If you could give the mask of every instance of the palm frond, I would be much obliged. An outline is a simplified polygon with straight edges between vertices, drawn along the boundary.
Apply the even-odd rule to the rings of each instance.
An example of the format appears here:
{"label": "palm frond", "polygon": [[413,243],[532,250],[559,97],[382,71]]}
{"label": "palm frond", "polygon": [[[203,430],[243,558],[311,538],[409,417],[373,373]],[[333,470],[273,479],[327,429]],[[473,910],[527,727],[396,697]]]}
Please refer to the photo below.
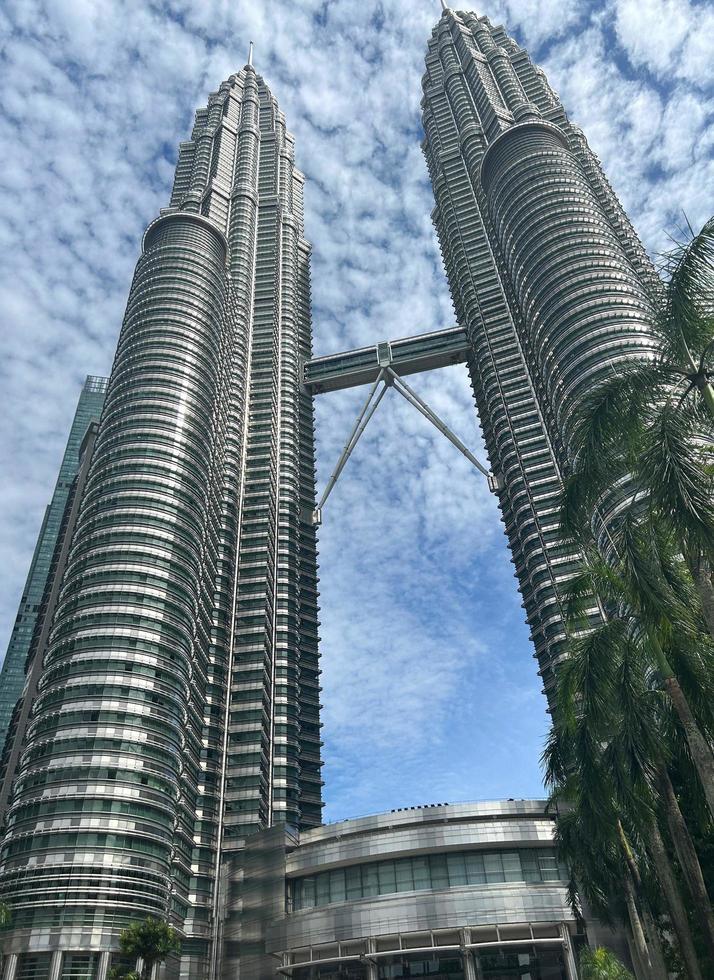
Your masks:
{"label": "palm frond", "polygon": [[617,756],[617,764],[623,768],[628,787],[627,794],[631,804],[633,800],[644,801],[645,797],[641,787],[652,783],[658,766],[668,753],[667,744],[657,723],[656,692],[651,691],[647,683],[649,668],[649,658],[642,644],[628,638],[622,649],[622,655],[617,674],[616,687],[618,703],[618,722],[611,743]]}
{"label": "palm frond", "polygon": [[626,446],[637,442],[649,406],[658,401],[658,393],[671,379],[671,373],[668,367],[652,360],[631,362],[617,366],[611,375],[600,382],[584,397],[576,415],[572,443],[580,466],[584,465],[586,460],[596,463],[614,447],[620,451]]}
{"label": "palm frond", "polygon": [[692,356],[696,362],[714,338],[714,216],[705,223],[700,232],[686,241],[680,242],[664,256],[663,269],[667,280],[666,288],[657,326],[666,339],[669,357],[686,365]]}
{"label": "palm frond", "polygon": [[631,468],[627,455],[616,451],[606,454],[604,450],[597,456],[582,456],[578,461],[576,470],[566,478],[561,495],[560,504],[560,522],[561,528],[567,538],[574,541],[583,541],[589,539],[592,516],[599,499],[608,489],[622,480],[629,472]]}
{"label": "palm frond", "polygon": [[554,791],[566,784],[571,769],[568,749],[562,726],[553,724],[547,737],[540,760],[544,775],[544,783],[547,789]]}
{"label": "palm frond", "polygon": [[571,718],[576,704],[578,717],[587,722],[586,726],[593,737],[610,719],[617,665],[620,659],[620,651],[627,634],[627,627],[623,620],[613,619],[581,637],[571,639],[568,658],[560,667],[558,683],[558,709],[564,719]]}
{"label": "palm frond", "polygon": [[692,619],[689,608],[683,606],[670,584],[671,575],[664,574],[663,562],[671,560],[665,549],[663,534],[657,530],[651,513],[631,506],[619,519],[613,533],[617,549],[617,567],[627,591],[628,602],[646,622],[670,633],[674,623],[679,627],[684,624],[689,624]]}
{"label": "palm frond", "polygon": [[562,601],[566,622],[569,632],[573,633],[586,628],[590,625],[590,613],[595,601],[595,588],[594,579],[588,564],[584,562],[577,573],[563,586]]}
{"label": "palm frond", "polygon": [[645,436],[639,468],[642,481],[647,487],[661,517],[681,541],[691,539],[710,555],[714,555],[714,506],[712,498],[713,481],[698,444],[697,420],[694,414],[677,410],[668,402],[661,406],[657,417]]}
{"label": "palm frond", "polygon": [[681,554],[681,548],[670,528],[665,527],[663,522],[656,520],[656,514],[650,513],[648,523],[648,531],[650,538],[650,544],[668,588],[674,596],[678,607],[678,628],[686,632],[707,633],[708,629],[701,606],[701,598],[696,586],[691,572]]}

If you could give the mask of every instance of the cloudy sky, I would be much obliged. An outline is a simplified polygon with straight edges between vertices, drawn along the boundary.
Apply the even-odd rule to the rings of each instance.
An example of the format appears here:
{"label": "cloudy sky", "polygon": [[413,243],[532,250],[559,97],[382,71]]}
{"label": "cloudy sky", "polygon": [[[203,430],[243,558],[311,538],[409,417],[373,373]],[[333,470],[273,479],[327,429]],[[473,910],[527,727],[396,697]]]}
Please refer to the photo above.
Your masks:
{"label": "cloudy sky", "polygon": [[[255,63],[280,101],[297,141],[298,163],[307,175],[307,233],[313,245],[315,351],[327,352],[450,325],[454,319],[429,218],[433,203],[420,150],[420,82],[426,38],[439,14],[439,0],[179,0],[169,3],[110,0],[6,0],[0,13],[0,144],[1,352],[0,473],[0,648],[7,642],[44,504],[48,501],[83,376],[108,373],[143,229],[167,201],[178,142],[188,136],[194,110],[217,84],[244,63],[250,38],[256,45]],[[478,473],[412,409],[390,391],[329,501],[320,538],[327,819],[424,802],[540,794],[538,758],[547,720],[497,508]],[[696,227],[713,211],[714,9],[684,0],[613,0],[601,4],[561,0],[485,0],[478,11],[504,23],[544,68],[572,117],[584,130],[651,253],[662,249],[685,213]],[[471,447],[484,455],[465,371],[453,368],[414,379],[414,385]],[[363,395],[356,391],[318,398],[319,482],[324,485]]]}

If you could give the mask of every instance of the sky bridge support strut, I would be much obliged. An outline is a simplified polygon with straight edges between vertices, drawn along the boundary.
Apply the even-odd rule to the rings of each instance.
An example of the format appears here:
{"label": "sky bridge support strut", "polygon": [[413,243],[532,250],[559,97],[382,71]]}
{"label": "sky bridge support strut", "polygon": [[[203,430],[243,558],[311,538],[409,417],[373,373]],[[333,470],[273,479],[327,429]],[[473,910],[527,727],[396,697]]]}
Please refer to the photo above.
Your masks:
{"label": "sky bridge support strut", "polygon": [[499,489],[499,481],[476,457],[441,419],[437,414],[391,367],[391,353],[388,345],[379,345],[379,372],[357,417],[335,467],[316,508],[312,515],[313,524],[321,524],[324,505],[337,482],[347,462],[388,388],[392,387],[437,428],[469,461],[488,481],[489,487],[493,492]]}

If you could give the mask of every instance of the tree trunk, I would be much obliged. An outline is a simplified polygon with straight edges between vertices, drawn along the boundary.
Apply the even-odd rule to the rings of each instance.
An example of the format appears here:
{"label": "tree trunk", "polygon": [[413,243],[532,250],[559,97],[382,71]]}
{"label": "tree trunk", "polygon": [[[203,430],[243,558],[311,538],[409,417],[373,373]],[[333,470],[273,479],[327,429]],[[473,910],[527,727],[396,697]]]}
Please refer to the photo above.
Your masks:
{"label": "tree trunk", "polygon": [[714,590],[709,563],[700,552],[693,553],[691,549],[683,546],[682,551],[696,588],[699,594],[705,620],[711,636],[714,638]]}
{"label": "tree trunk", "polygon": [[651,961],[653,965],[653,979],[661,977],[665,980],[669,980],[669,974],[665,962],[659,930],[647,898],[641,894],[640,901],[642,912],[641,916],[647,939]]}
{"label": "tree trunk", "polygon": [[714,913],[703,876],[698,856],[682,813],[667,770],[663,765],[659,771],[659,784],[666,818],[679,863],[686,881],[711,959],[714,964]]}
{"label": "tree trunk", "polygon": [[648,829],[647,846],[653,861],[659,882],[668,906],[670,916],[679,944],[686,970],[691,980],[702,980],[702,975],[686,912],[674,873],[655,819]]}
{"label": "tree trunk", "polygon": [[[638,865],[622,823],[618,817],[617,822],[618,835],[627,866],[627,871],[625,877],[628,911],[642,964],[650,970],[653,980],[669,980],[665,964],[658,930],[642,887],[642,882]],[[642,941],[644,945],[644,954],[641,949],[629,905],[628,884],[632,891],[633,910],[642,933]],[[639,899],[642,913],[642,919],[637,909],[636,895]]]}
{"label": "tree trunk", "polygon": [[635,889],[638,893],[642,891],[642,883],[639,868],[623,826],[621,821],[618,817],[617,822],[617,831],[623,853],[634,884]]}
{"label": "tree trunk", "polygon": [[664,686],[681,724],[690,749],[692,760],[698,773],[711,815],[714,817],[714,753],[699,728],[686,698],[676,677],[672,673],[670,667],[670,675],[664,677]]}
{"label": "tree trunk", "polygon": [[636,980],[650,980],[651,974],[650,970],[644,966],[640,959],[639,954],[631,933],[628,931],[626,935],[627,943],[634,974]]}
{"label": "tree trunk", "polygon": [[653,980],[668,980],[664,963],[658,964],[656,956],[652,956],[644,931],[635,900],[635,891],[631,873],[626,869],[623,879],[626,903],[632,936],[637,959],[646,973],[647,977]]}
{"label": "tree trunk", "polygon": [[647,980],[647,972],[640,961],[639,956],[631,931],[626,929],[625,932],[630,960],[632,964],[633,972],[636,980]]}

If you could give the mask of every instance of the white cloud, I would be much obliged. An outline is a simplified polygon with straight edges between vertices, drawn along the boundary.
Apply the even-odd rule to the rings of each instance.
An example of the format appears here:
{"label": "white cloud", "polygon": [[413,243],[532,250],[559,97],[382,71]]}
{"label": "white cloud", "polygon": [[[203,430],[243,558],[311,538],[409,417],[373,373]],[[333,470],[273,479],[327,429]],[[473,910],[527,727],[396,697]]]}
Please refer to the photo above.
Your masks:
{"label": "white cloud", "polygon": [[[0,523],[4,561],[0,570],[1,637],[8,635],[44,505],[49,497],[82,377],[109,369],[143,229],[167,200],[177,145],[190,131],[194,108],[245,60],[249,40],[256,42],[255,60],[287,115],[307,183],[307,232],[313,244],[315,350],[326,352],[453,324],[453,314],[429,217],[433,202],[419,148],[419,105],[425,45],[438,12],[438,4],[398,0],[203,2],[8,0],[0,13],[3,169],[0,173],[0,239],[7,268],[0,294],[3,314]],[[326,507],[320,545],[329,815],[437,799],[536,793],[538,741],[545,728],[544,706],[494,500],[470,465],[407,404],[389,392]],[[569,0],[489,3],[478,9],[514,27],[524,44],[543,49],[545,67],[575,121],[582,125],[648,246],[658,248],[681,208],[697,223],[711,210],[711,104],[697,87],[711,67],[711,30],[693,29],[695,7],[669,0],[676,31],[662,42],[627,3],[596,8]],[[468,444],[483,456],[465,372],[455,368],[414,380],[414,385]],[[336,460],[363,394],[351,391],[318,399],[320,487]],[[629,63],[615,59],[615,32]],[[711,14],[696,7],[700,25]]]}
{"label": "white cloud", "polygon": [[660,77],[675,76],[687,80],[700,87],[705,87],[714,80],[714,60],[712,56],[712,32],[714,28],[714,12],[705,5],[684,0],[615,0],[615,29],[619,40],[634,66],[644,68]]}

